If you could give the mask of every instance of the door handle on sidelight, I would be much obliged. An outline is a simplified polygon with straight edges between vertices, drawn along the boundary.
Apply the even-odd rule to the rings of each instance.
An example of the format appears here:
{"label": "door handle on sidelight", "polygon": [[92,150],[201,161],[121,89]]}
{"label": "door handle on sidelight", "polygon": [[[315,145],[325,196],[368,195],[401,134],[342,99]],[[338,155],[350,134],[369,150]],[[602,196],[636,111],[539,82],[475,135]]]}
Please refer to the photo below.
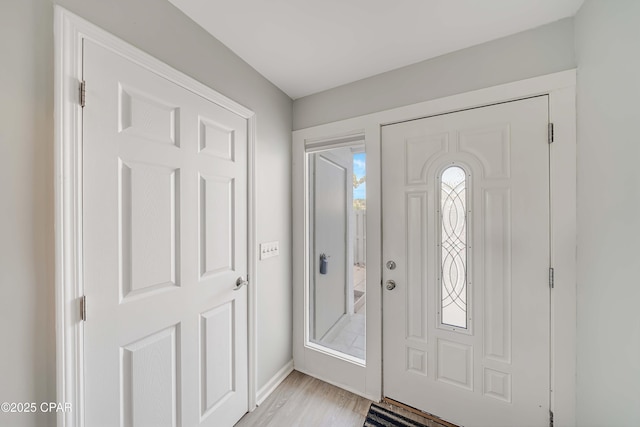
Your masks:
{"label": "door handle on sidelight", "polygon": [[396,285],[395,281],[391,280],[389,280],[386,282],[386,286],[387,290],[391,291],[392,290],[396,287]]}
{"label": "door handle on sidelight", "polygon": [[244,286],[248,285],[249,282],[244,277],[240,276],[236,281],[236,286],[234,289],[234,290],[238,290],[242,288]]}

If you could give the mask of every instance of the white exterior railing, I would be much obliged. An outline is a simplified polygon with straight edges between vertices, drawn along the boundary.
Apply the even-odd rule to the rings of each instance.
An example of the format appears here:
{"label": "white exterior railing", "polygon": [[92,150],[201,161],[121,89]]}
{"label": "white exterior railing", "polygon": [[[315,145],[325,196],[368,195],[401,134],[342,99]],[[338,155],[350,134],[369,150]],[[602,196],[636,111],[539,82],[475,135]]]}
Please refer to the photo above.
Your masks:
{"label": "white exterior railing", "polygon": [[355,232],[353,252],[354,256],[354,264],[364,266],[366,262],[366,210],[354,210],[354,230]]}

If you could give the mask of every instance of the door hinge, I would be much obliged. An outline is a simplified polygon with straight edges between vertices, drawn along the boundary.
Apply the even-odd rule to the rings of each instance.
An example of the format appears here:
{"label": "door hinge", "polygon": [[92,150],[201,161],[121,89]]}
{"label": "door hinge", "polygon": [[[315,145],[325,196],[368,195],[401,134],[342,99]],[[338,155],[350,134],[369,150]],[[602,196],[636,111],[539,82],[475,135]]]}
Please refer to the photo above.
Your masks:
{"label": "door hinge", "polygon": [[80,104],[83,108],[85,107],[86,97],[86,83],[84,80],[80,82],[79,93]]}
{"label": "door hinge", "polygon": [[554,125],[553,123],[549,123],[548,126],[548,143],[553,143],[554,141]]}
{"label": "door hinge", "polygon": [[86,296],[83,295],[80,299],[80,317],[82,321],[86,321]]}
{"label": "door hinge", "polygon": [[554,288],[554,268],[549,268],[549,286],[550,288]]}
{"label": "door hinge", "polygon": [[554,415],[553,411],[549,411],[550,421],[550,427],[554,427]]}

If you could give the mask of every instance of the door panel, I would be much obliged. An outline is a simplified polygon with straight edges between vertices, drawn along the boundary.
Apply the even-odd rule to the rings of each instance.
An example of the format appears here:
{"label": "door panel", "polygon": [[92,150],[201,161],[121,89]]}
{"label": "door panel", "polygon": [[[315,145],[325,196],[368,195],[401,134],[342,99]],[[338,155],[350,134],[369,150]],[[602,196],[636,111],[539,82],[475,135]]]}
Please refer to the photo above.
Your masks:
{"label": "door panel", "polygon": [[123,299],[149,293],[162,288],[178,286],[177,271],[179,265],[176,248],[176,243],[179,238],[179,227],[176,222],[179,212],[179,170],[172,167],[156,166],[124,161],[120,159],[119,164],[120,175],[119,180],[120,231],[121,245],[120,253],[122,294]]}
{"label": "door panel", "polygon": [[235,333],[233,324],[235,317],[235,301],[226,302],[220,306],[200,315],[201,321],[201,341],[200,346],[202,353],[201,357],[202,363],[201,369],[202,376],[205,381],[202,390],[201,403],[202,401],[201,415],[204,416],[213,411],[235,392],[237,377],[234,367],[236,357],[233,342]]}
{"label": "door panel", "polygon": [[217,274],[234,270],[234,248],[233,233],[235,216],[233,198],[235,194],[233,178],[222,176],[213,176],[199,175],[200,197],[199,201],[200,209],[200,269],[201,279]]}
{"label": "door panel", "polygon": [[180,395],[179,391],[177,359],[179,342],[179,327],[175,325],[171,327],[123,347],[121,364],[123,373],[122,396],[122,424],[134,426],[143,425],[166,426],[175,426],[179,409],[177,399]]}
{"label": "door panel", "polygon": [[247,274],[247,165],[247,127],[246,120],[92,42],[84,41],[84,78],[87,83],[87,104],[83,111],[83,218],[84,280],[88,314],[84,327],[86,424],[93,426],[194,426],[232,426],[247,410],[247,287],[234,290],[237,278]]}
{"label": "door panel", "polygon": [[382,130],[383,187],[383,261],[396,261],[397,269],[385,269],[383,277],[396,283],[394,290],[384,290],[384,395],[461,425],[520,426],[548,425],[549,401],[549,170],[547,141],[548,102],[545,96],[386,126]]}

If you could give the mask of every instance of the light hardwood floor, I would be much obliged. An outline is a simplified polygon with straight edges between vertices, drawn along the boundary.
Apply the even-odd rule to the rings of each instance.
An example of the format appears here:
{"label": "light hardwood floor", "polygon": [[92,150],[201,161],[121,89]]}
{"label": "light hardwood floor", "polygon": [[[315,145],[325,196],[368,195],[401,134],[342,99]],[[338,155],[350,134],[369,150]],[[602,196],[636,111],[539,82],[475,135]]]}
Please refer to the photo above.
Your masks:
{"label": "light hardwood floor", "polygon": [[326,426],[345,427],[362,426],[371,402],[366,399],[296,371],[293,371],[267,399],[253,412],[246,415],[237,423],[235,427],[261,427]]}
{"label": "light hardwood floor", "polygon": [[[263,403],[253,412],[246,415],[237,423],[235,427],[362,427],[371,401],[294,370]],[[406,417],[423,423],[430,427],[445,427],[445,426],[394,406],[392,410]],[[389,409],[393,407],[388,404],[382,404]]]}

